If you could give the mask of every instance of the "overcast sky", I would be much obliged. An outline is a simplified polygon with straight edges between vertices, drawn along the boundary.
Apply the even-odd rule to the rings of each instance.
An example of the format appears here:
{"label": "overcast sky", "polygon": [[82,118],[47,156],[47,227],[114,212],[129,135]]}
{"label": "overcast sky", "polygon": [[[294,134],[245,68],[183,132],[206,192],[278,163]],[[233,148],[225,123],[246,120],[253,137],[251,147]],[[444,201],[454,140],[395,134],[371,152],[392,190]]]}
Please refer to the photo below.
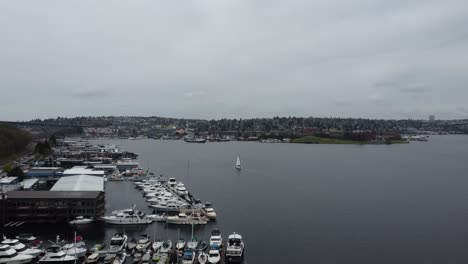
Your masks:
{"label": "overcast sky", "polygon": [[388,118],[426,118],[431,113],[438,118],[468,118],[468,0],[427,1],[395,0],[352,0],[256,1],[252,0],[134,1],[36,1],[0,1],[0,120],[25,120],[60,116],[95,115],[154,115],[172,117],[200,118],[296,116]]}

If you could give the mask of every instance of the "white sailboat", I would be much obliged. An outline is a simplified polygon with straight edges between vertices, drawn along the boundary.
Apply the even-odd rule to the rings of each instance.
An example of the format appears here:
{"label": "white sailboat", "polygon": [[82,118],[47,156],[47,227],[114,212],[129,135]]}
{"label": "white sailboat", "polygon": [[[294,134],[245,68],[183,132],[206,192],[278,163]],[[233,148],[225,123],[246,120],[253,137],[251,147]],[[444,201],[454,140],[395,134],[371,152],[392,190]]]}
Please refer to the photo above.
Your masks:
{"label": "white sailboat", "polygon": [[237,155],[236,166],[235,164],[236,169],[241,170],[241,162],[239,154]]}

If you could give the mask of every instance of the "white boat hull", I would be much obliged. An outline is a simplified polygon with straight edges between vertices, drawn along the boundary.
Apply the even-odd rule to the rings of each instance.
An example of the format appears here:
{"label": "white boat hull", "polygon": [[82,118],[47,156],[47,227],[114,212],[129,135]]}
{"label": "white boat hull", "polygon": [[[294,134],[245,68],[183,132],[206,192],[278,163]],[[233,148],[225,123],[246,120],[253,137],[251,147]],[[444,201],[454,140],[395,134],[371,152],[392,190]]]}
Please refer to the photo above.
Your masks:
{"label": "white boat hull", "polygon": [[0,259],[0,263],[3,264],[24,264],[32,262],[32,261],[34,257],[30,255],[18,255],[12,258],[4,258]]}

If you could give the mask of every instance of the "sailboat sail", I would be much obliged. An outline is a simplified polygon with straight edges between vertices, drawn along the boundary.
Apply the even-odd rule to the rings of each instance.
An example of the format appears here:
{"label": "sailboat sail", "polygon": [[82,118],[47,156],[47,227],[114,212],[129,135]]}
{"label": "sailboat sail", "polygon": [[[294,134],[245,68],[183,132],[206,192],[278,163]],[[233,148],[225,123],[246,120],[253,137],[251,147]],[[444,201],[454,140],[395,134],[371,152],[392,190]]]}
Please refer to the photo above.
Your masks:
{"label": "sailboat sail", "polygon": [[241,164],[240,157],[238,154],[236,164],[236,168],[239,169],[241,168]]}

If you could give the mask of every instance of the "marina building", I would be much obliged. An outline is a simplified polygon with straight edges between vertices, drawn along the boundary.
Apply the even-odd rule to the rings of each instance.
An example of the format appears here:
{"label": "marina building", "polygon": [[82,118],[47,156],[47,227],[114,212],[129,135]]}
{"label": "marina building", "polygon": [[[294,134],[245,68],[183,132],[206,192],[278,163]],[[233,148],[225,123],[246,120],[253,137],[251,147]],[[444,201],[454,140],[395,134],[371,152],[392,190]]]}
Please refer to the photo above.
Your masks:
{"label": "marina building", "polygon": [[70,169],[68,169],[63,172],[63,176],[83,175],[98,176],[103,177],[105,174],[104,170],[97,170],[89,169],[88,166],[75,166]]}
{"label": "marina building", "polygon": [[104,215],[105,207],[104,178],[91,175],[74,175],[60,178],[50,191],[43,190],[39,191],[31,190],[17,190],[8,192],[0,200],[1,221],[5,223],[12,221],[37,222],[67,222],[79,216],[98,218]]}

